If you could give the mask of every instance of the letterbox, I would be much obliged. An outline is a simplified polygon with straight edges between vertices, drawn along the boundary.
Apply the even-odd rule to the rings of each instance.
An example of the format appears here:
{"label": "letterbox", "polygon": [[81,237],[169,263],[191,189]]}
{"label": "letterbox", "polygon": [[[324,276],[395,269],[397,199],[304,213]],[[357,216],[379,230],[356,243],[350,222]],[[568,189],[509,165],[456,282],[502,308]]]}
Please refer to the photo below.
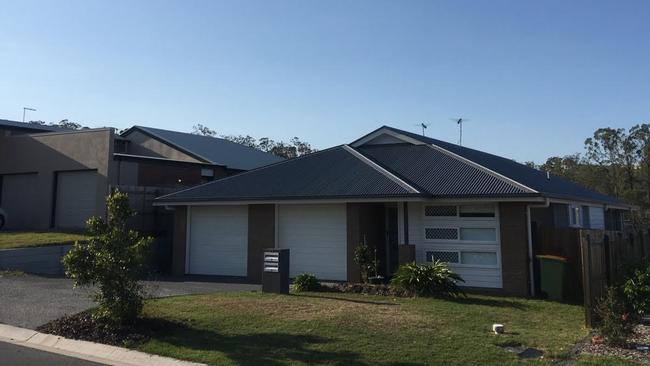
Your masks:
{"label": "letterbox", "polygon": [[262,291],[265,292],[285,294],[289,294],[289,249],[265,249],[264,251]]}

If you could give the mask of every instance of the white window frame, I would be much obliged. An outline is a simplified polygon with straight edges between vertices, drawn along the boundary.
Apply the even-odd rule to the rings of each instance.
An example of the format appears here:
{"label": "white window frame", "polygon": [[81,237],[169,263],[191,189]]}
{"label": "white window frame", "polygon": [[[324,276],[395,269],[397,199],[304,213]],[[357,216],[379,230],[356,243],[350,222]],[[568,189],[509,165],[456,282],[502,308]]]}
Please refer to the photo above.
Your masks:
{"label": "white window frame", "polygon": [[[447,263],[451,266],[452,265],[460,265],[462,257],[461,256],[461,251],[454,249],[449,250],[447,249],[439,249],[435,248],[437,249],[425,250],[425,261],[429,263],[433,263],[433,261],[429,262],[427,257],[427,253],[430,252],[453,252],[457,253],[458,257],[458,262],[444,262]],[[433,258],[433,253],[432,255],[432,260]]]}
{"label": "white window frame", "polygon": [[[465,244],[470,245],[499,245],[499,228],[491,226],[479,226],[475,225],[461,226],[432,226],[424,223],[423,228],[423,237],[425,242],[430,243],[442,242],[455,243]],[[461,239],[461,229],[495,229],[495,240],[465,240]],[[457,232],[457,239],[430,239],[426,237],[426,229],[455,229]]]}
{"label": "white window frame", "polygon": [[[461,204],[423,203],[421,209],[421,228],[423,244],[424,260],[426,262],[426,252],[435,251],[447,251],[459,253],[459,263],[449,263],[449,267],[466,268],[489,269],[495,269],[502,268],[501,247],[500,216],[499,208],[498,204],[486,203],[478,203],[480,204],[491,205],[494,209],[494,217],[460,217],[460,208]],[[495,230],[496,237],[494,241],[479,241],[475,240],[467,241],[461,240],[461,228],[489,228]],[[496,256],[496,264],[490,265],[462,264],[462,252],[473,252],[494,253]],[[450,228],[458,230],[458,240],[430,239],[426,238],[426,228]],[[426,216],[426,206],[456,206],[456,216]]]}
{"label": "white window frame", "polygon": [[[498,206],[495,205],[493,206],[489,204],[466,205],[462,204],[437,204],[425,203],[422,204],[421,213],[424,220],[431,219],[443,220],[448,219],[458,219],[478,221],[493,221],[498,219]],[[476,206],[478,205],[490,206],[494,207],[494,217],[464,217],[460,216],[461,206]],[[456,206],[456,216],[430,216],[426,215],[426,207],[436,207],[444,206],[442,207],[451,206]]]}
{"label": "white window frame", "polygon": [[[451,262],[446,262],[450,267],[467,268],[476,268],[495,269],[501,267],[501,260],[500,251],[495,248],[491,249],[487,249],[481,248],[479,251],[474,248],[442,247],[436,247],[434,248],[424,248],[424,259],[426,263],[433,263],[428,261],[427,260],[427,252],[457,252],[459,261],[457,263]],[[466,264],[462,263],[462,252],[481,253],[490,253],[496,255],[496,263],[492,265]]]}
{"label": "white window frame", "polygon": [[[422,216],[426,219],[443,219],[458,218],[459,216],[459,206],[455,204],[423,204],[422,207]],[[453,216],[430,216],[426,215],[426,208],[429,207],[455,207],[456,214]]]}
{"label": "white window frame", "polygon": [[[581,220],[582,222],[582,208],[580,205],[576,204],[569,204],[568,206],[567,204],[568,210],[568,221],[569,219],[568,225],[569,227],[580,228],[583,226]],[[574,215],[575,212],[575,217]]]}

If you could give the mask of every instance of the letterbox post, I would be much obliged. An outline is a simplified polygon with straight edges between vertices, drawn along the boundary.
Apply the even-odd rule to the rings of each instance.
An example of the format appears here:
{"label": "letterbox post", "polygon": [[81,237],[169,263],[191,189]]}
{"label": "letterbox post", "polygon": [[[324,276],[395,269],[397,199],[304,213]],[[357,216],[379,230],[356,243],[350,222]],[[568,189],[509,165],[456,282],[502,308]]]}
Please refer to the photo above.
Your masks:
{"label": "letterbox post", "polygon": [[263,292],[285,294],[289,294],[289,249],[264,249],[263,275],[262,288]]}

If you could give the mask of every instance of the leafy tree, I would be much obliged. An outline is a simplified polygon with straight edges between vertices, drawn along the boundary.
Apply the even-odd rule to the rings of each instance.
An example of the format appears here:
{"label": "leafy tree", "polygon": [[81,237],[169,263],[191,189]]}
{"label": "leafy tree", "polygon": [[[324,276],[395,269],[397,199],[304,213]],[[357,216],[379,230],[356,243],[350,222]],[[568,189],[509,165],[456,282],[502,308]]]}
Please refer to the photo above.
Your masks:
{"label": "leafy tree", "polygon": [[33,120],[28,122],[29,124],[40,125],[46,125],[46,122],[39,120],[33,121]]}
{"label": "leafy tree", "polygon": [[134,321],[142,308],[144,295],[142,286],[138,281],[144,270],[145,255],[152,241],[151,237],[142,237],[137,231],[127,229],[127,221],[135,214],[129,205],[128,194],[116,191],[108,196],[106,200],[107,208],[106,220],[100,217],[94,217],[88,220],[87,227],[90,238],[87,244],[76,242],[71,250],[64,256],[63,261],[67,276],[72,278],[75,287],[95,285],[96,289],[94,299],[100,306],[93,316],[106,321],[111,324],[124,324]]}
{"label": "leafy tree", "polygon": [[[260,138],[259,140],[249,135],[222,135],[218,137],[230,141],[276,155],[288,159],[299,157],[317,151],[316,149],[312,148],[310,144],[301,140],[297,136],[290,139],[288,143],[283,141],[275,141],[267,137]],[[193,134],[213,137],[217,137],[217,132],[201,124],[193,125]]]}
{"label": "leafy tree", "polygon": [[218,133],[214,130],[210,129],[210,128],[199,123],[193,126],[193,130],[192,133],[195,134],[205,136],[216,137]]}
{"label": "leafy tree", "polygon": [[244,136],[240,135],[237,136],[233,135],[222,135],[221,138],[246,146],[253,148],[258,148],[257,142],[256,139],[248,135]]}
{"label": "leafy tree", "polygon": [[633,212],[630,216],[634,224],[650,225],[650,124],[638,124],[627,130],[622,128],[598,128],[591,137],[585,140],[585,155],[576,154],[563,157],[551,157],[543,164],[539,168],[553,174],[586,186],[599,192],[617,197],[625,201],[639,206],[641,210]]}
{"label": "leafy tree", "polygon": [[67,129],[76,130],[82,129],[82,125],[78,123],[70,121],[68,119],[64,119],[57,123],[52,123],[51,126],[53,126]]}

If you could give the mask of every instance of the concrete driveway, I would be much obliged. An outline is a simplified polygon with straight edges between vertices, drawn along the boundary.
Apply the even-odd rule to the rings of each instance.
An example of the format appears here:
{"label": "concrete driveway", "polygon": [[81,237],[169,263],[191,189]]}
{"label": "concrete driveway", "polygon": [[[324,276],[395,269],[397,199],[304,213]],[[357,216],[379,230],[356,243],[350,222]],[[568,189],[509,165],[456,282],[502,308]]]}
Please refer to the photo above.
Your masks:
{"label": "concrete driveway", "polygon": [[[33,329],[43,324],[66,315],[71,315],[95,306],[90,298],[91,292],[83,288],[73,289],[71,280],[57,277],[45,277],[30,275],[0,276],[0,323]],[[204,278],[188,278],[186,279],[166,279],[155,281],[145,281],[145,285],[152,297],[161,297],[193,294],[238,291],[250,291],[259,290],[261,286],[252,284],[229,282],[218,282],[208,281]]]}

